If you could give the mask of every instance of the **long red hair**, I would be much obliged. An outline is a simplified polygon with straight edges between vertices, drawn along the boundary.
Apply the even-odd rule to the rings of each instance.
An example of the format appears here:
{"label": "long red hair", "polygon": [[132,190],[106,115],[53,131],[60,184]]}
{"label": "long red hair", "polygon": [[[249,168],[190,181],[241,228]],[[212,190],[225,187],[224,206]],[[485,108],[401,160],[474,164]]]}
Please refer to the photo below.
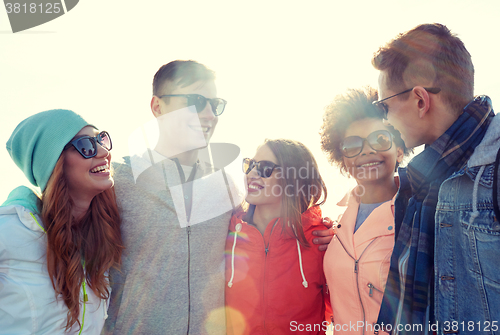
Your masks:
{"label": "long red hair", "polygon": [[110,293],[108,288],[109,284],[106,272],[113,266],[119,266],[123,247],[120,229],[120,219],[113,187],[94,197],[86,214],[78,221],[71,215],[73,204],[68,189],[64,169],[64,151],[55,166],[46,188],[42,195],[41,216],[47,237],[47,262],[48,272],[57,297],[61,297],[68,308],[66,332],[77,322],[82,327],[78,319],[80,310],[80,289],[84,280],[88,283],[87,287],[93,291],[95,295],[102,299],[109,298]]}

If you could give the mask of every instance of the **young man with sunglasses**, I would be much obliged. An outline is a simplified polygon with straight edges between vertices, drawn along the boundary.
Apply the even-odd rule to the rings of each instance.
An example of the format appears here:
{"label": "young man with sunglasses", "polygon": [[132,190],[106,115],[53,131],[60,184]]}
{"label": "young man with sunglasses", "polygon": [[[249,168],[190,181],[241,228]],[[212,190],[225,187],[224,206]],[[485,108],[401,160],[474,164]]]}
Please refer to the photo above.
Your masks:
{"label": "young man with sunglasses", "polygon": [[[125,164],[115,164],[115,187],[122,216],[122,231],[125,247],[120,271],[111,271],[112,294],[108,320],[105,325],[105,334],[225,334],[224,283],[224,248],[232,211],[242,200],[226,170],[228,164],[240,164],[235,160],[239,153],[238,146],[222,143],[208,144],[226,104],[225,100],[217,97],[214,73],[203,65],[193,61],[173,61],[161,67],[154,76],[151,109],[157,121],[159,136],[154,148],[147,148],[143,155],[125,157]],[[133,144],[149,142],[147,135]]]}
{"label": "young man with sunglasses", "polygon": [[389,123],[401,132],[402,137],[409,148],[425,144],[425,150],[411,160],[406,169],[400,169],[400,188],[395,204],[396,241],[378,323],[385,330],[395,333],[425,333],[435,331],[439,333],[460,333],[498,330],[500,318],[500,273],[496,264],[500,256],[500,227],[494,213],[494,205],[498,200],[493,195],[495,157],[500,145],[499,117],[494,117],[490,99],[486,96],[473,97],[474,70],[470,55],[461,40],[440,24],[423,24],[398,36],[375,53],[372,63],[379,72],[379,101],[375,102],[384,112]]}
{"label": "young man with sunglasses", "polygon": [[[203,65],[193,61],[173,61],[161,67],[154,77],[151,110],[156,119],[159,132],[158,141],[151,147],[145,147],[142,154],[125,157],[125,164],[115,164],[115,188],[122,218],[122,230],[125,246],[121,269],[111,272],[112,293],[108,319],[105,325],[104,334],[225,334],[223,253],[231,212],[238,198],[237,192],[223,168],[217,161],[221,149],[213,153],[212,165],[200,159],[208,144],[226,104],[225,100],[217,97],[214,73]],[[221,148],[227,151],[225,163],[234,161],[238,154],[237,146],[227,144]],[[150,139],[146,137],[132,139],[133,144],[147,143]]]}

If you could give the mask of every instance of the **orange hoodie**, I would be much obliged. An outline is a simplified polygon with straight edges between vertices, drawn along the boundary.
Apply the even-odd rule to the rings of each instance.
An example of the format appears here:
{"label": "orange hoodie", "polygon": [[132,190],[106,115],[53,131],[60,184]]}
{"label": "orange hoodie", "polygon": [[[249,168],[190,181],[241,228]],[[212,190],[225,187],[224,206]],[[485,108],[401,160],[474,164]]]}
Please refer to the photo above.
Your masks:
{"label": "orange hoodie", "polygon": [[324,252],[319,251],[317,246],[312,244],[312,231],[326,229],[322,222],[321,211],[317,205],[302,213],[302,222],[305,235],[310,247],[299,245],[293,236],[282,231],[281,219],[272,220],[267,226],[263,236],[255,226],[242,221],[243,212],[232,217],[226,244],[226,285],[225,296],[226,300],[227,334],[301,334],[324,334],[327,324],[325,320],[325,302],[326,282],[323,272],[323,260]]}
{"label": "orange hoodie", "polygon": [[[333,313],[334,329],[334,334],[375,334],[373,325],[377,320],[389,269],[391,256],[394,244],[394,198],[376,207],[354,234],[354,229],[359,206],[359,199],[355,194],[355,189],[337,204],[348,207],[335,227],[334,225],[335,235],[330,244],[324,258],[324,270],[329,288]],[[395,183],[399,184],[397,178]]]}

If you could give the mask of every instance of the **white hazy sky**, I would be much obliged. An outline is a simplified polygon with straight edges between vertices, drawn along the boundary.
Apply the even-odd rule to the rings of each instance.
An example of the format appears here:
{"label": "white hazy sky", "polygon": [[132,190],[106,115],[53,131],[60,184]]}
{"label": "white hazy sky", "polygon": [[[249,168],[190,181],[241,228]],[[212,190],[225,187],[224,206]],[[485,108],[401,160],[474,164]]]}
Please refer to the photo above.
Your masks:
{"label": "white hazy sky", "polygon": [[324,107],[339,93],[368,84],[377,87],[377,73],[369,63],[373,52],[396,35],[421,23],[439,22],[446,25],[463,40],[473,58],[476,72],[475,94],[489,94],[494,104],[500,100],[500,63],[497,58],[500,48],[500,4],[499,0],[481,1],[448,0],[394,1],[201,1],[152,1],[84,0],[62,17],[24,32],[12,34],[5,11],[0,11],[0,204],[14,187],[28,182],[4,149],[7,140],[17,124],[30,115],[47,109],[60,108],[72,109],[100,128],[109,131],[114,141],[113,155],[115,159],[127,154],[128,136],[137,126],[146,122],[152,117],[149,107],[153,75],[160,66],[174,59],[193,59],[203,63],[217,72],[218,95],[229,102],[211,141],[235,143],[242,149],[243,156],[253,156],[256,148],[266,138],[291,138],[301,141],[313,151],[329,189],[329,205],[333,205],[353,182],[339,175],[336,169],[329,165],[320,149],[318,134]]}

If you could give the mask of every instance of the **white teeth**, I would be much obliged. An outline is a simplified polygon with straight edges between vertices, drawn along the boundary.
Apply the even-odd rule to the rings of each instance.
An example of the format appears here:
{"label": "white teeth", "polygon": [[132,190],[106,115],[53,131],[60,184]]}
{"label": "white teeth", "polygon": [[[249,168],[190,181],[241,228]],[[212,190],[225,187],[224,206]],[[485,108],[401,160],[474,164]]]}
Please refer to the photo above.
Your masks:
{"label": "white teeth", "polygon": [[90,172],[95,173],[107,170],[108,168],[108,166],[106,165],[103,165],[99,166],[91,170],[90,171]]}
{"label": "white teeth", "polygon": [[249,185],[248,188],[251,189],[258,190],[261,188],[259,186],[255,185]]}
{"label": "white teeth", "polygon": [[368,167],[376,165],[378,165],[382,162],[372,162],[374,163],[369,163],[361,165],[360,167]]}
{"label": "white teeth", "polygon": [[197,131],[201,131],[205,133],[209,131],[210,127],[200,127],[194,126],[196,127],[190,127],[194,130]]}

